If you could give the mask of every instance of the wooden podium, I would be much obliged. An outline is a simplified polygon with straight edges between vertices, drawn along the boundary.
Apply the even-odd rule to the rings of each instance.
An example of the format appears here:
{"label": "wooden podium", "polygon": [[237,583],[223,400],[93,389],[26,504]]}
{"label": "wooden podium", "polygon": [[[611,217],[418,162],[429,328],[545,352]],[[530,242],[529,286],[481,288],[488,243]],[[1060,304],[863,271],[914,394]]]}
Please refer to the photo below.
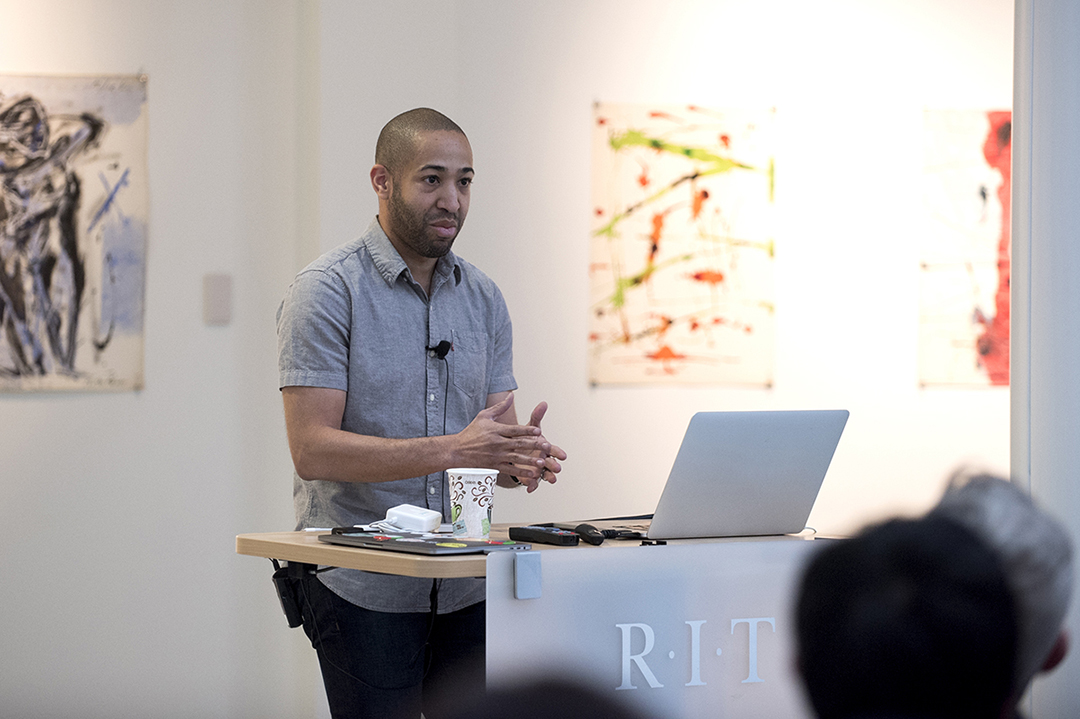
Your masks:
{"label": "wooden podium", "polygon": [[[671,541],[664,545],[643,546],[639,541],[609,540],[600,546],[557,547],[533,544],[533,551],[435,557],[330,545],[317,541],[317,532],[282,532],[238,535],[237,553],[307,564],[342,567],[417,577],[487,577],[487,676],[490,684],[539,678],[536,667],[559,667],[565,675],[642,707],[646,712],[667,717],[719,716],[812,718],[793,669],[791,602],[801,566],[817,543],[812,536],[797,536]],[[507,525],[492,528],[494,537],[507,538]]]}

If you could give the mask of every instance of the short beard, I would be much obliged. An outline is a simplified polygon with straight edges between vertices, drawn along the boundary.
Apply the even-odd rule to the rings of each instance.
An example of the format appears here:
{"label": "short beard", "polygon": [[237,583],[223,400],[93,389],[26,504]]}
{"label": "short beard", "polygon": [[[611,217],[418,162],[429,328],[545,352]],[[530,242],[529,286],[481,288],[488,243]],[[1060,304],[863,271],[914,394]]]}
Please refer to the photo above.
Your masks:
{"label": "short beard", "polygon": [[434,220],[451,217],[455,220],[459,233],[463,224],[458,214],[441,212],[435,213],[430,218],[412,213],[399,194],[396,182],[392,187],[388,205],[391,225],[398,236],[408,247],[421,256],[429,258],[439,258],[448,254],[457,235],[445,241],[445,244],[438,244],[430,239],[428,235],[429,219]]}

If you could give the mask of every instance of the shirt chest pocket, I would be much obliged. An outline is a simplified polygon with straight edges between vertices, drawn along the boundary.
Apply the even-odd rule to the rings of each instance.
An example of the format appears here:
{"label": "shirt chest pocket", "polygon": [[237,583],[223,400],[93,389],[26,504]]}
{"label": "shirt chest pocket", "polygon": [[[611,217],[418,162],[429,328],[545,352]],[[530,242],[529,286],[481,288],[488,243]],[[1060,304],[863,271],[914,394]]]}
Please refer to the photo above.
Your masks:
{"label": "shirt chest pocket", "polygon": [[450,354],[452,379],[454,386],[463,393],[473,398],[485,395],[488,384],[487,371],[487,364],[489,338],[487,334],[475,332],[461,332],[453,331],[453,350]]}

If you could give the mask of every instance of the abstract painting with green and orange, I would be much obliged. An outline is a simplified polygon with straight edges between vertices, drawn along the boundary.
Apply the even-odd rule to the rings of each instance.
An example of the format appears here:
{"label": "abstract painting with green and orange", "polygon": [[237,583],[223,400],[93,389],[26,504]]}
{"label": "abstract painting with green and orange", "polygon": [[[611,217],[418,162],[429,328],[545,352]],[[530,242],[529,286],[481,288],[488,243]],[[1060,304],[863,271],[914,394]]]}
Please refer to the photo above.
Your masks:
{"label": "abstract painting with green and orange", "polygon": [[720,111],[692,105],[666,106],[597,103],[593,120],[593,224],[590,253],[590,378],[593,383],[728,384],[770,386],[773,380],[774,324],[773,285],[773,206],[775,163],[773,153],[774,111]]}

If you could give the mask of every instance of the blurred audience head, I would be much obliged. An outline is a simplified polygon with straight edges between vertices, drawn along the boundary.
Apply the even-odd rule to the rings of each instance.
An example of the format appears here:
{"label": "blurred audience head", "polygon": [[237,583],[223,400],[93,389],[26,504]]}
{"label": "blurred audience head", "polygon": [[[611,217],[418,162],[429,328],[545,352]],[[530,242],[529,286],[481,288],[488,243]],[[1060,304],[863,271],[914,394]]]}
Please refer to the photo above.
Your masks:
{"label": "blurred audience head", "polygon": [[962,524],[980,537],[997,554],[1016,605],[1019,637],[1015,689],[1018,698],[1037,672],[1053,669],[1064,657],[1068,648],[1068,636],[1063,626],[1072,591],[1073,577],[1071,540],[1064,526],[1051,515],[1038,507],[1027,493],[1011,482],[995,476],[961,471],[954,475],[943,497],[929,516],[947,517]]}
{"label": "blurred audience head", "polygon": [[845,719],[857,717],[948,717],[952,719],[999,719],[1011,702],[1017,640],[1016,616],[1011,592],[996,554],[976,533],[951,518],[936,515],[912,520],[894,520],[867,528],[853,539],[825,540],[804,571],[796,601],[796,634],[799,669],[812,705],[820,719]]}

